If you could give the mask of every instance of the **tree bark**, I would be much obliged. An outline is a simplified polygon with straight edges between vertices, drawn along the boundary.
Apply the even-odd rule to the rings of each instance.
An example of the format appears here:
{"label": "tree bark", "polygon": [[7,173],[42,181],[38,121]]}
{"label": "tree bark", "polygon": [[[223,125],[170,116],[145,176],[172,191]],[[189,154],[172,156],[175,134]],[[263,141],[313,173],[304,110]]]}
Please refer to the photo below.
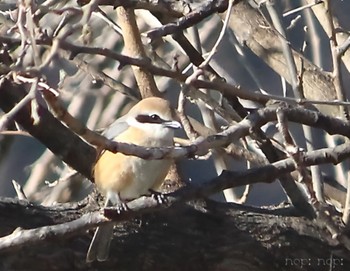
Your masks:
{"label": "tree bark", "polygon": [[[223,204],[218,202],[198,200],[194,202],[178,204],[170,208],[129,221],[118,223],[115,230],[115,235],[111,245],[110,260],[103,262],[85,263],[85,258],[93,230],[62,238],[52,236],[34,244],[28,243],[19,249],[13,250],[0,250],[0,270],[109,270],[117,268],[119,270],[284,270],[330,270],[330,265],[335,270],[350,270],[350,256],[346,249],[334,245],[327,231],[313,220],[297,216],[295,210],[291,208],[268,209],[264,210],[232,204]],[[24,201],[3,198],[0,202],[0,236],[6,235],[17,228],[33,228],[64,223],[79,218],[85,213],[93,211],[97,208],[94,202],[86,200],[78,204],[66,204],[50,207],[37,206]]]}

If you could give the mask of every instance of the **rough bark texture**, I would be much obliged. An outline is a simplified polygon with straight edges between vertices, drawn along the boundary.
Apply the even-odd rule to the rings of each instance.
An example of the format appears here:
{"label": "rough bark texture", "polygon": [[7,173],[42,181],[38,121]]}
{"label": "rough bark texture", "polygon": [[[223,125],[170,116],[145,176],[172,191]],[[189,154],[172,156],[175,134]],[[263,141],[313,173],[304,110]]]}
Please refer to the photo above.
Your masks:
{"label": "rough bark texture", "polygon": [[[110,261],[85,264],[86,253],[93,231],[57,240],[54,236],[35,245],[29,245],[15,251],[0,252],[0,270],[103,270],[182,270],[330,270],[330,263],[334,270],[350,270],[350,255],[341,247],[332,246],[332,241],[324,229],[313,221],[293,215],[293,209],[268,210],[264,211],[232,204],[223,204],[210,201],[198,201],[175,206],[167,210],[144,216],[136,220],[121,223],[117,225],[111,248]],[[8,234],[18,227],[31,228],[62,223],[78,218],[84,213],[96,209],[95,205],[86,200],[83,204],[68,205],[46,208],[11,199],[1,199],[0,204],[0,236]]]}

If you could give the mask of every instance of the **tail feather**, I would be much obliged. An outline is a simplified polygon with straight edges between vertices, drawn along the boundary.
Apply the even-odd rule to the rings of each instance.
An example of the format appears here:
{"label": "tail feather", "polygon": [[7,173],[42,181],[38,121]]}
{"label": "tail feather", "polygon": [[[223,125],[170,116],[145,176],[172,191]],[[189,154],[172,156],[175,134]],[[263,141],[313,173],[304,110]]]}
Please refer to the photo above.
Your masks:
{"label": "tail feather", "polygon": [[112,223],[108,223],[108,224],[100,226],[97,228],[94,235],[89,248],[86,259],[86,262],[93,262],[94,260],[103,261],[107,260],[109,255],[109,253],[110,243],[113,236],[113,232],[114,224]]}
{"label": "tail feather", "polygon": [[[99,261],[105,261],[108,259],[109,253],[110,244],[113,236],[114,223],[108,223],[97,227],[95,232],[88,251],[87,253],[86,262],[92,262],[96,260]],[[118,193],[107,192],[106,198],[105,207],[114,206],[122,203]]]}

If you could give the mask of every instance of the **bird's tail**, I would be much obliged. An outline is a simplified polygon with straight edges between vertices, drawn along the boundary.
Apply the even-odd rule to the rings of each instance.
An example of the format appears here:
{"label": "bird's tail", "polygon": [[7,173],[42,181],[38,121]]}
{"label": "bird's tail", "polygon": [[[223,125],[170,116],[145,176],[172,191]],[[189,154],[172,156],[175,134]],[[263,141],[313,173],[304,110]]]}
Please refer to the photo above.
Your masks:
{"label": "bird's tail", "polygon": [[107,260],[107,259],[109,255],[109,249],[111,240],[113,236],[113,233],[114,223],[108,223],[97,228],[94,235],[89,248],[86,259],[86,262],[93,262],[94,260],[103,261]]}

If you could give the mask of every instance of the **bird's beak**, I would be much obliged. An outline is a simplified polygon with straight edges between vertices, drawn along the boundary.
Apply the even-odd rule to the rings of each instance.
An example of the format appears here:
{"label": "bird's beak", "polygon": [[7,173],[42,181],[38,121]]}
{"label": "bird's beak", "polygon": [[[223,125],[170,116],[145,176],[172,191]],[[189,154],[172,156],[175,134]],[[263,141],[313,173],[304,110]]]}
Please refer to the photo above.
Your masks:
{"label": "bird's beak", "polygon": [[176,121],[166,121],[162,124],[165,124],[163,125],[169,128],[176,129],[182,128],[182,124],[181,126],[180,122]]}

